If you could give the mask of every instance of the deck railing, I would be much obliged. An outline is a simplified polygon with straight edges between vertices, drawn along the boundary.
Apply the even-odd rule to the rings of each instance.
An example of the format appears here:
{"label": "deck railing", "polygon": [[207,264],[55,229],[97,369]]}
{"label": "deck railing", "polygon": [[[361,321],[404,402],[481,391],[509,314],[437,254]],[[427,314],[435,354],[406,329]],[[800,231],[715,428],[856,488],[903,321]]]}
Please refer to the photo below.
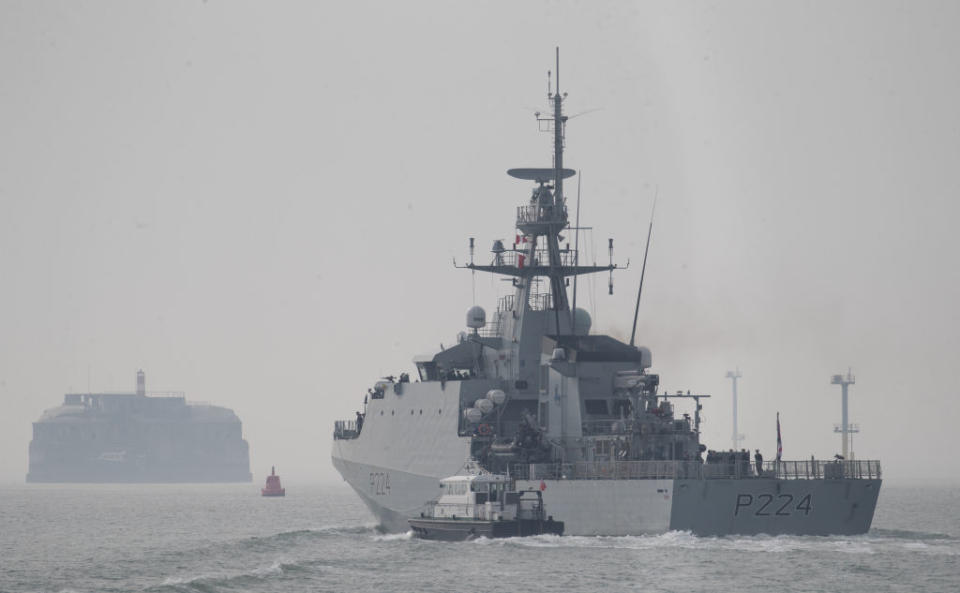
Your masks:
{"label": "deck railing", "polygon": [[705,464],[697,461],[607,461],[537,464],[516,464],[510,467],[511,475],[517,479],[537,480],[550,479],[755,479],[759,477],[782,479],[878,479],[882,477],[879,460],[812,460],[802,461],[771,461],[763,463],[761,476],[756,470],[755,464],[742,462]]}
{"label": "deck railing", "polygon": [[357,424],[355,420],[348,420],[346,421],[335,421],[334,439],[353,439],[359,437],[359,432],[357,429]]}
{"label": "deck railing", "polygon": [[564,223],[567,219],[567,210],[566,206],[543,205],[526,205],[517,207],[517,226],[532,224],[553,224]]}
{"label": "deck railing", "polygon": [[[549,250],[545,249],[536,249],[533,259],[525,251],[515,250],[505,251],[499,254],[493,262],[496,265],[510,266],[519,268],[541,266],[550,266]],[[574,266],[576,258],[574,249],[561,249],[559,253],[560,259],[558,265],[566,267]],[[523,258],[522,265],[520,259],[521,255]]]}

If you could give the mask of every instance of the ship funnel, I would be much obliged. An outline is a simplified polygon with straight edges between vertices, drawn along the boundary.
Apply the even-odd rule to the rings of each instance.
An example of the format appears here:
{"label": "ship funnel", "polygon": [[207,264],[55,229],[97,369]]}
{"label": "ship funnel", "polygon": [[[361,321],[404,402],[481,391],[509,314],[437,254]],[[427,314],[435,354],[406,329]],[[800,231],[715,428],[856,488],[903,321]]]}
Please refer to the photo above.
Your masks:
{"label": "ship funnel", "polygon": [[145,396],[145,374],[142,369],[137,371],[137,383],[136,394],[141,397]]}

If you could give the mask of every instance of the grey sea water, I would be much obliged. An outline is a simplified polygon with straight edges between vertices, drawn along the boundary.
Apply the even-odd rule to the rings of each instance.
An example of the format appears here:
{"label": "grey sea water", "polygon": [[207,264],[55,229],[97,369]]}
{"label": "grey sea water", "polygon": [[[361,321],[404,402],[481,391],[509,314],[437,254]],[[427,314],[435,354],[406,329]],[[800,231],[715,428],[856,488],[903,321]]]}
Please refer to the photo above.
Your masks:
{"label": "grey sea water", "polygon": [[403,534],[382,534],[375,531],[373,518],[345,485],[303,486],[287,483],[288,497],[280,499],[261,498],[256,485],[21,485],[0,487],[0,591],[154,592],[427,591],[663,591],[810,592],[960,591],[960,495],[956,488],[884,485],[871,533],[859,537],[745,537],[699,538],[686,533],[633,537],[541,537],[450,543],[424,542]]}

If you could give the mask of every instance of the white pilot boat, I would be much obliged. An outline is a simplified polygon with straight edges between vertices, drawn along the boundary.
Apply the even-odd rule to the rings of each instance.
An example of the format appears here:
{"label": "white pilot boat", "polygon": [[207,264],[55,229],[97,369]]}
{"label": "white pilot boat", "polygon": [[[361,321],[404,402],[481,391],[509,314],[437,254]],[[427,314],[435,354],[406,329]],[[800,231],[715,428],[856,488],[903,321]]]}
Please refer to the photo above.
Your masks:
{"label": "white pilot boat", "polygon": [[565,524],[546,514],[541,489],[516,490],[514,481],[508,476],[485,471],[475,462],[469,462],[461,473],[441,480],[440,487],[444,490],[439,499],[429,504],[427,509],[419,518],[409,519],[410,527],[415,535],[422,538],[455,541],[472,539],[478,537],[497,538],[549,534],[562,535]]}

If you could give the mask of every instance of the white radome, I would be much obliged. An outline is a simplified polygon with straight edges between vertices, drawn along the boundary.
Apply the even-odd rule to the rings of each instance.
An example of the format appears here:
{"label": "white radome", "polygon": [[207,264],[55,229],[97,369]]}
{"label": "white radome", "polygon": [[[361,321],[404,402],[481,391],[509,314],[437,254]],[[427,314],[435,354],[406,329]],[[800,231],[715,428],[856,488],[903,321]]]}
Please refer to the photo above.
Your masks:
{"label": "white radome", "polygon": [[484,414],[489,413],[494,407],[494,403],[489,399],[485,398],[481,398],[476,400],[474,404],[475,409],[479,410]]}
{"label": "white radome", "polygon": [[484,327],[486,323],[486,317],[485,310],[479,306],[474,306],[468,309],[466,323],[467,327],[474,329],[479,329]]}
{"label": "white radome", "polygon": [[506,395],[504,391],[499,389],[492,389],[487,394],[487,399],[491,401],[494,405],[502,405],[506,399]]}

